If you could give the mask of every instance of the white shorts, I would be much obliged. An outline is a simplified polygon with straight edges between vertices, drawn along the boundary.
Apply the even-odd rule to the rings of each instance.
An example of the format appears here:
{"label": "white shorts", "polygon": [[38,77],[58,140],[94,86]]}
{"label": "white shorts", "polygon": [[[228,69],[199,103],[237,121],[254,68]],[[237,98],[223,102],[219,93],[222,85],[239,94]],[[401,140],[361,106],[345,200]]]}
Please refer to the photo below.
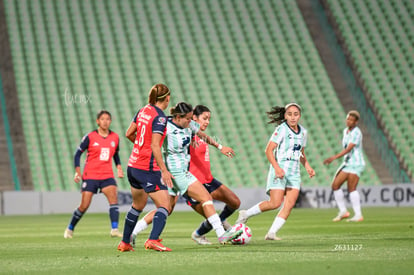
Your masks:
{"label": "white shorts", "polygon": [[184,194],[187,192],[188,186],[197,181],[197,179],[193,174],[188,171],[170,171],[174,178],[173,179],[172,178],[174,187],[173,188],[169,190],[170,195],[175,196],[179,195],[177,194],[179,193]]}

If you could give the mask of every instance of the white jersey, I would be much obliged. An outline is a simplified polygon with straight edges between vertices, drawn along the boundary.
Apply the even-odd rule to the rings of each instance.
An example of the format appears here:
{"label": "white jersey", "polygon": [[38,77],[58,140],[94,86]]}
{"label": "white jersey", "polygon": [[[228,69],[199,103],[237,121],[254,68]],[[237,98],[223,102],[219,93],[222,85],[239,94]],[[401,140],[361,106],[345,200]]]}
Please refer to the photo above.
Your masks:
{"label": "white jersey", "polygon": [[[290,128],[286,122],[284,122],[277,127],[269,140],[277,144],[276,160],[278,164],[284,171],[286,175],[291,175],[300,174],[300,159],[302,156],[301,150],[306,146],[307,140],[307,130],[302,126],[298,124],[298,132],[296,132]],[[272,164],[269,168],[273,169]]]}
{"label": "white jersey", "polygon": [[168,118],[167,126],[166,137],[163,144],[166,163],[168,170],[173,171],[187,171],[189,167],[190,159],[189,146],[191,142],[192,138],[200,129],[200,125],[194,121],[191,121],[188,128],[183,128],[177,125],[173,122],[171,117]]}
{"label": "white jersey", "polygon": [[344,156],[344,163],[348,166],[364,166],[365,164],[363,153],[362,140],[363,138],[361,130],[357,127],[354,127],[350,132],[348,128],[344,128],[343,134],[342,145],[345,150],[350,143],[355,144],[354,148],[348,153]]}

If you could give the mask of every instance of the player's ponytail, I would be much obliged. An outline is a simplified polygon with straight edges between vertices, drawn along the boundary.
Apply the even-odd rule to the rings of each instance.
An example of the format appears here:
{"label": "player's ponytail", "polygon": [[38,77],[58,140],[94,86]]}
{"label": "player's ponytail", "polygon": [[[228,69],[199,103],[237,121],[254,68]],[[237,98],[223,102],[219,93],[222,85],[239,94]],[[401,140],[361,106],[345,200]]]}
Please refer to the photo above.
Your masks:
{"label": "player's ponytail", "polygon": [[294,106],[296,106],[299,110],[301,114],[302,110],[302,109],[300,105],[296,103],[290,103],[283,107],[276,106],[272,107],[271,111],[267,112],[268,118],[271,120],[267,123],[270,124],[275,123],[278,125],[286,121],[285,116],[286,111],[289,107]]}
{"label": "player's ponytail", "polygon": [[151,89],[148,96],[148,103],[152,105],[154,105],[159,101],[164,101],[170,93],[170,91],[168,87],[166,85],[162,84],[155,84]]}
{"label": "player's ponytail", "polygon": [[170,110],[171,115],[174,117],[184,117],[189,113],[193,111],[192,105],[184,102],[179,102],[181,103],[177,103],[174,107],[173,106]]}
{"label": "player's ponytail", "polygon": [[285,121],[285,117],[284,117],[286,110],[284,107],[283,107],[276,106],[272,107],[271,111],[265,113],[269,116],[267,117],[271,120],[267,123],[269,124],[271,124],[275,123],[278,125]]}

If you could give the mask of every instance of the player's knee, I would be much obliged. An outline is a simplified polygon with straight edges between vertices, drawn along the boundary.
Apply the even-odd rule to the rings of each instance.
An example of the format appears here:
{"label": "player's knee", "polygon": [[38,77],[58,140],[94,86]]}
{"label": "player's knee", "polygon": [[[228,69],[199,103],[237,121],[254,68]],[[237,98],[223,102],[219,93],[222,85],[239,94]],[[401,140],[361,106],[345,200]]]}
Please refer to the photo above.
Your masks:
{"label": "player's knee", "polygon": [[280,201],[269,201],[269,205],[268,203],[270,209],[268,210],[273,210],[278,208],[280,207],[282,202]]}
{"label": "player's knee", "polygon": [[203,208],[207,206],[213,205],[213,201],[212,200],[209,200],[202,202],[202,206]]}
{"label": "player's knee", "polygon": [[234,197],[230,203],[231,204],[228,204],[231,208],[236,209],[238,209],[239,208],[241,203],[239,198],[238,197]]}

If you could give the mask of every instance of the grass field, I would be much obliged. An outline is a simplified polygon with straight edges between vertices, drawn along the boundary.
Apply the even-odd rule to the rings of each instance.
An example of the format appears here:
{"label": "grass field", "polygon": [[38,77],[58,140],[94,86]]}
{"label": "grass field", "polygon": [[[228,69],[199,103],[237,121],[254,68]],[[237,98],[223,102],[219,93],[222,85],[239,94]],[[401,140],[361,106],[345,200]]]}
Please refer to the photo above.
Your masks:
{"label": "grass field", "polygon": [[[73,239],[63,239],[63,233],[71,215],[21,216],[0,216],[0,273],[5,274],[186,274],[354,274],[414,274],[414,208],[364,208],[365,221],[360,223],[348,223],[344,221],[336,223],[330,221],[336,213],[336,209],[295,209],[279,235],[284,240],[276,242],[263,240],[276,212],[267,213],[251,218],[248,223],[253,233],[252,241],[246,246],[224,245],[198,246],[189,237],[202,218],[193,212],[176,212],[169,217],[166,228],[162,236],[164,244],[173,249],[169,254],[144,250],[143,245],[149,233],[149,228],[137,239],[138,243],[135,252],[121,253],[116,249],[120,239],[109,238],[109,220],[107,214],[86,214],[78,225]],[[207,237],[212,241],[216,242],[215,234],[210,232]],[[237,213],[230,219],[231,223],[236,219]],[[125,214],[121,214],[121,225]]]}

